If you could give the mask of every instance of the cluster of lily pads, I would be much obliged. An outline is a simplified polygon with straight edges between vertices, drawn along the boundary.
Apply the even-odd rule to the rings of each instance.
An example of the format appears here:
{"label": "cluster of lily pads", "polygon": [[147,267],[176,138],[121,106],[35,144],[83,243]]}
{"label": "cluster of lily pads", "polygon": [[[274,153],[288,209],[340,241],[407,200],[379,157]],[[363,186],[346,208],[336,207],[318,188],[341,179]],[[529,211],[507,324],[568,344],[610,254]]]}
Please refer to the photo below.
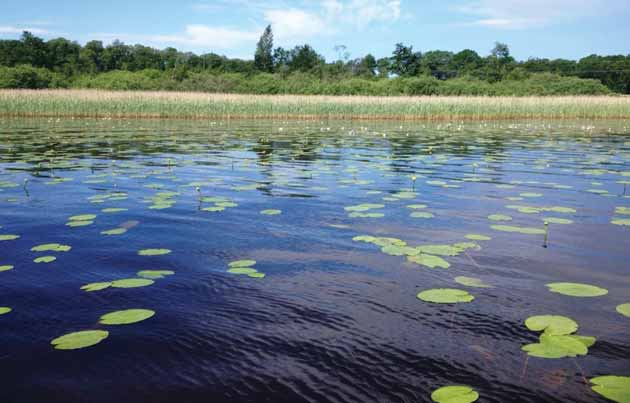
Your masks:
{"label": "cluster of lily pads", "polygon": [[[63,253],[67,252],[71,250],[71,246],[54,243],[47,244],[43,244],[32,247],[30,251],[39,253],[42,252],[59,252]],[[34,259],[34,263],[50,263],[56,260],[58,258],[53,255],[48,254],[46,255],[40,256]]]}
{"label": "cluster of lily pads", "polygon": [[260,272],[256,269],[254,267],[257,262],[254,260],[247,259],[243,260],[232,261],[228,265],[229,267],[227,271],[228,273],[236,275],[245,275],[252,278],[263,278],[266,276],[265,273]]}
{"label": "cluster of lily pads", "polygon": [[201,210],[207,212],[218,212],[223,211],[228,208],[233,208],[238,206],[238,204],[225,197],[215,196],[205,196],[200,198],[200,202],[205,203],[210,203],[213,205],[211,206],[202,207]]}
{"label": "cluster of lily pads", "polygon": [[526,327],[530,330],[544,332],[540,335],[538,343],[525,345],[522,348],[528,355],[536,357],[558,359],[556,358],[574,357],[587,354],[589,349],[596,341],[596,337],[586,336],[574,335],[578,328],[578,324],[572,319],[564,316],[546,315],[529,317],[525,322]]}

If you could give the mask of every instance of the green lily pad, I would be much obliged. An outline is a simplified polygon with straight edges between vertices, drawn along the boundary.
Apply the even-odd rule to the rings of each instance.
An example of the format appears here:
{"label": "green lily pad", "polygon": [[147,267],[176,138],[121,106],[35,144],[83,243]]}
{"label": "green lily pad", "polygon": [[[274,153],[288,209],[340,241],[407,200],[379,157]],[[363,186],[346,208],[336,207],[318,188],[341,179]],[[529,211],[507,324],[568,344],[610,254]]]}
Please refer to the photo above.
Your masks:
{"label": "green lily pad", "polygon": [[110,213],[108,214],[122,212],[129,210],[126,208],[106,208],[101,210],[102,213]]}
{"label": "green lily pad", "polygon": [[143,256],[154,256],[170,254],[172,251],[168,249],[145,249],[138,251],[138,255]]}
{"label": "green lily pad", "polygon": [[443,304],[462,303],[467,303],[473,301],[474,297],[466,291],[458,289],[431,289],[420,292],[421,293],[417,294],[417,298],[423,301],[427,302]]}
{"label": "green lily pad", "polygon": [[12,265],[1,265],[0,268],[0,272],[7,271],[14,269],[14,266]]}
{"label": "green lily pad", "polygon": [[621,314],[627,317],[630,317],[630,303],[623,303],[625,304],[621,304],[616,307],[616,311]]}
{"label": "green lily pad", "polygon": [[50,263],[56,260],[56,257],[54,256],[43,256],[35,259],[34,260],[35,263]]}
{"label": "green lily pad", "polygon": [[94,220],[97,216],[98,215],[92,214],[84,214],[82,215],[77,215],[69,217],[68,221],[90,221]]}
{"label": "green lily pad", "polygon": [[113,235],[121,235],[127,232],[127,229],[125,228],[115,228],[109,230],[101,231],[101,234],[110,236]]}
{"label": "green lily pad", "polygon": [[108,337],[109,333],[108,331],[98,330],[88,330],[86,331],[82,331],[70,333],[57,338],[51,341],[51,343],[55,349],[64,350],[71,350],[83,348],[95,345],[99,343],[103,340]]}
{"label": "green lily pad", "polygon": [[260,211],[260,214],[267,215],[278,215],[282,213],[282,211],[277,209],[268,209]]}
{"label": "green lily pad", "polygon": [[574,283],[550,283],[546,285],[551,292],[558,293],[564,295],[578,297],[595,297],[602,296],[608,294],[608,290],[595,286],[586,284]]}
{"label": "green lily pad", "polygon": [[345,212],[346,211],[357,212],[362,212],[367,211],[371,209],[378,209],[383,208],[386,206],[382,204],[366,203],[364,204],[344,207]]}
{"label": "green lily pad", "polygon": [[449,245],[423,245],[416,248],[420,251],[420,252],[424,254],[444,256],[456,256],[460,254],[461,250],[455,246]]}
{"label": "green lily pad", "polygon": [[410,214],[410,217],[415,218],[420,218],[429,219],[434,217],[434,214],[427,212],[420,211],[418,212],[414,212]]}
{"label": "green lily pad", "polygon": [[256,260],[250,260],[246,259],[248,260],[241,260],[233,261],[228,264],[229,267],[233,268],[244,267],[248,267],[252,266],[256,264]]}
{"label": "green lily pad", "polygon": [[427,205],[423,204],[413,204],[411,205],[407,205],[406,207],[413,210],[419,209],[423,209],[427,208]]}
{"label": "green lily pad", "polygon": [[401,246],[390,244],[381,248],[381,251],[386,254],[394,256],[414,256],[419,254],[421,252],[416,248],[405,246]]}
{"label": "green lily pad", "polygon": [[492,239],[491,237],[479,234],[469,234],[464,237],[471,240],[483,241],[487,241]]}
{"label": "green lily pad", "polygon": [[461,276],[457,276],[454,280],[458,283],[462,285],[470,287],[483,288],[494,288],[494,287],[485,283],[480,279],[476,278]]}
{"label": "green lily pad", "polygon": [[[630,219],[626,219],[616,218],[611,221],[612,224],[616,225],[625,226],[629,226],[630,224]],[[1,237],[0,239],[1,241]]]}
{"label": "green lily pad", "polygon": [[596,386],[592,386],[592,390],[606,398],[619,403],[630,403],[630,377],[620,376],[613,376],[610,375],[606,376],[601,376],[590,379],[590,382]]}
{"label": "green lily pad", "polygon": [[63,245],[56,243],[49,243],[51,244],[46,244],[38,245],[32,248],[31,247],[31,251],[38,252],[45,252],[49,251],[56,252],[67,252],[71,250],[71,247],[68,245]]}
{"label": "green lily pad", "polygon": [[539,235],[545,234],[545,230],[541,228],[536,228],[522,227],[502,225],[492,225],[491,228],[498,231],[510,232],[514,232],[524,234],[531,234],[529,235],[541,234]]}
{"label": "green lily pad", "polygon": [[70,222],[66,223],[66,226],[71,227],[79,227],[88,226],[94,223],[92,222],[94,221],[68,221]]}
{"label": "green lily pad", "polygon": [[250,273],[249,272],[248,277],[255,278],[265,278],[266,275],[263,273],[258,272],[254,273]]}
{"label": "green lily pad", "polygon": [[132,278],[128,279],[124,279],[113,281],[111,282],[111,286],[117,288],[132,288],[148,286],[154,283],[154,281],[150,279],[140,278]]}
{"label": "green lily pad", "polygon": [[463,385],[458,385],[456,386],[447,386],[441,387],[433,392],[431,395],[432,400],[437,403],[471,403],[477,401],[480,395],[471,387]]}
{"label": "green lily pad", "polygon": [[219,207],[215,206],[213,207],[208,207],[200,209],[203,211],[210,212],[218,212],[223,211],[227,208],[223,207]]}
{"label": "green lily pad", "polygon": [[116,311],[104,315],[100,317],[99,323],[106,325],[119,325],[135,323],[145,320],[155,315],[155,311],[151,310],[143,309],[128,309],[126,310]]}
{"label": "green lily pad", "polygon": [[385,214],[381,213],[368,213],[354,212],[348,215],[351,218],[383,218]]}
{"label": "green lily pad", "polygon": [[415,256],[408,256],[407,259],[408,261],[431,268],[442,268],[446,269],[450,267],[449,263],[441,257],[422,253]]}
{"label": "green lily pad", "polygon": [[8,307],[0,307],[0,315],[2,315],[8,313],[12,311],[12,308]]}
{"label": "green lily pad", "polygon": [[6,241],[15,240],[21,237],[19,235],[11,234],[0,234],[0,241]]}
{"label": "green lily pad", "polygon": [[143,270],[136,273],[139,277],[141,277],[151,279],[156,279],[163,278],[166,276],[175,274],[174,273],[174,271],[168,270]]}
{"label": "green lily pad", "polygon": [[618,214],[626,215],[630,215],[630,207],[624,207],[620,206],[615,208],[615,213]]}
{"label": "green lily pad", "polygon": [[562,225],[572,224],[573,222],[572,220],[568,219],[561,218],[555,217],[546,217],[542,219],[546,222],[554,224],[564,224]]}
{"label": "green lily pad", "polygon": [[536,331],[543,331],[547,334],[554,335],[568,335],[574,333],[578,328],[578,324],[570,318],[562,316],[552,315],[539,315],[530,317],[525,321],[525,325],[529,330]]}
{"label": "green lily pad", "polygon": [[97,282],[95,283],[90,283],[85,285],[80,288],[88,292],[98,291],[109,287],[113,284],[110,282]]}
{"label": "green lily pad", "polygon": [[569,357],[575,357],[581,355],[586,355],[588,352],[588,348],[582,340],[574,336],[562,335],[558,335],[542,334],[539,343],[526,345],[522,347],[522,350],[528,353],[528,355],[540,358],[546,358],[553,359]]}
{"label": "green lily pad", "polygon": [[247,275],[256,273],[257,271],[256,269],[245,267],[235,267],[227,270],[228,273],[235,274],[247,274]]}

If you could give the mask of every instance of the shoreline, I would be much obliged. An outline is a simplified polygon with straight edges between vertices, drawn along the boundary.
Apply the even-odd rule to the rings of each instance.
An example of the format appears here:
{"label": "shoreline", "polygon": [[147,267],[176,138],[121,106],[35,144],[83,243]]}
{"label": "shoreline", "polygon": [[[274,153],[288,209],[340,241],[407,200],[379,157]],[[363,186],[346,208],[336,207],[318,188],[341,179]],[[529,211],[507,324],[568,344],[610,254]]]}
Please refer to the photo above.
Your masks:
{"label": "shoreline", "polygon": [[531,97],[445,96],[389,97],[299,95],[252,95],[182,92],[113,91],[78,89],[74,90],[0,90],[0,117],[97,118],[138,119],[177,119],[200,120],[215,119],[238,120],[368,120],[417,121],[471,121],[548,119],[552,120],[585,119],[600,120],[604,119],[617,120],[630,119],[630,96],[543,96]]}

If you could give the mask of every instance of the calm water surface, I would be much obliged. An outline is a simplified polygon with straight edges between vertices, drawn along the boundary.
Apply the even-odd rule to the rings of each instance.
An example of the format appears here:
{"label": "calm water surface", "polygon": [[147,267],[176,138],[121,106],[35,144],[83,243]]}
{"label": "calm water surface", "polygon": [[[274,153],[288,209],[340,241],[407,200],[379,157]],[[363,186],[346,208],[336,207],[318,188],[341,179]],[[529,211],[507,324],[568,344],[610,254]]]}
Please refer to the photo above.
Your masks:
{"label": "calm water surface", "polygon": [[[468,384],[481,394],[479,402],[605,402],[584,381],[598,375],[630,375],[630,320],[615,312],[616,305],[630,301],[630,227],[612,224],[617,207],[630,207],[630,138],[629,122],[590,122],[454,124],[323,122],[217,122],[56,120],[1,120],[0,131],[0,234],[20,235],[16,240],[0,241],[0,264],[15,267],[0,273],[0,305],[13,309],[0,317],[0,400],[7,403],[36,402],[429,402],[431,392],[442,385]],[[522,324],[530,315],[568,315],[580,324],[579,334],[598,337],[587,356],[559,359],[528,358],[521,348],[539,337]],[[434,270],[382,252],[377,245],[352,240],[359,235],[399,238],[411,246],[468,242],[467,234],[481,234],[492,238],[457,256],[445,257],[451,268]],[[145,287],[83,291],[82,285],[136,277],[139,270],[170,270],[176,272]],[[95,346],[69,351],[54,350],[51,340],[67,333],[92,329],[109,330],[109,337]],[[476,297],[471,303],[441,305],[420,301],[415,295],[430,288],[463,288]],[[545,284],[554,282],[588,283],[609,290],[608,296],[577,298],[549,292]],[[100,315],[129,308],[152,309],[156,315],[142,322],[121,326],[99,325]],[[572,220],[572,224],[549,224],[547,248],[543,236],[497,231],[491,225],[508,225],[541,229],[549,216]],[[228,262],[252,258],[264,279],[228,273]],[[385,205],[368,211],[383,217],[354,217],[344,208],[366,203]],[[30,248],[47,242],[72,246],[69,252],[35,253]],[[455,276],[477,277],[494,288],[469,288],[454,282]],[[518,211],[513,206],[573,208],[570,213]],[[69,216],[96,214],[90,225],[69,227]],[[170,249],[170,255],[140,256],[137,251],[152,248]],[[487,218],[491,214],[510,215],[512,222],[494,222]],[[119,236],[100,234],[115,227],[128,230]],[[34,263],[42,255],[57,256],[52,263]],[[413,219],[410,213],[429,212],[434,217]],[[281,210],[276,216],[259,213],[267,209]],[[422,203],[425,209],[408,208]]]}

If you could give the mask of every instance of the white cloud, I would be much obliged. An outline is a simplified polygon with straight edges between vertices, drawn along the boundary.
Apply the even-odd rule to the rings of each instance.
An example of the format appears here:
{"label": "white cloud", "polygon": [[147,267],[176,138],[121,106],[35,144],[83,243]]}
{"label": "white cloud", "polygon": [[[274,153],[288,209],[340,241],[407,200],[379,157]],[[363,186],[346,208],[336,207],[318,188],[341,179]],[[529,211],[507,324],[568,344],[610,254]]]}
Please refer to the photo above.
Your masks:
{"label": "white cloud", "polygon": [[622,9],[624,0],[468,0],[456,8],[459,12],[477,18],[469,24],[480,26],[508,29],[523,29],[549,25],[587,17],[594,17],[615,12],[615,10]]}
{"label": "white cloud", "polygon": [[318,15],[299,9],[289,9],[287,10],[269,10],[264,13],[265,20],[272,25],[275,36],[280,39],[305,38],[311,37],[318,34],[324,34],[329,33],[325,22]]}
{"label": "white cloud", "polygon": [[4,26],[0,26],[0,34],[20,34],[24,31],[28,31],[35,35],[45,35],[51,33],[48,30],[34,27],[28,27]]}

